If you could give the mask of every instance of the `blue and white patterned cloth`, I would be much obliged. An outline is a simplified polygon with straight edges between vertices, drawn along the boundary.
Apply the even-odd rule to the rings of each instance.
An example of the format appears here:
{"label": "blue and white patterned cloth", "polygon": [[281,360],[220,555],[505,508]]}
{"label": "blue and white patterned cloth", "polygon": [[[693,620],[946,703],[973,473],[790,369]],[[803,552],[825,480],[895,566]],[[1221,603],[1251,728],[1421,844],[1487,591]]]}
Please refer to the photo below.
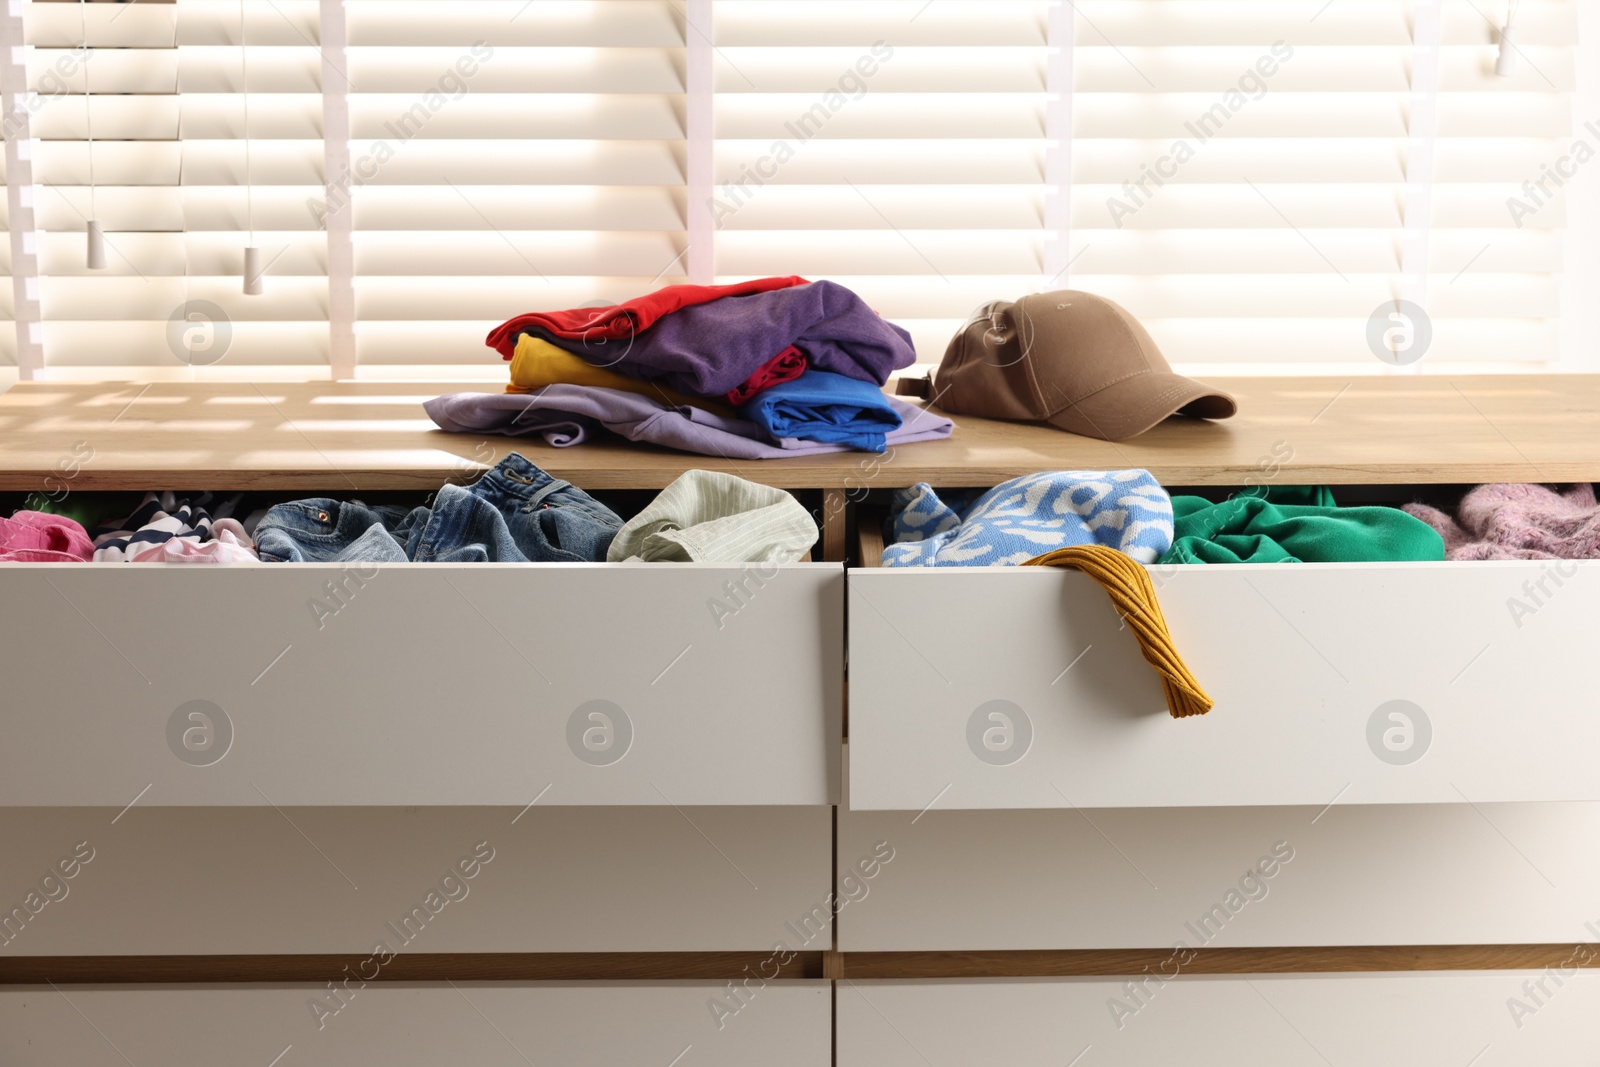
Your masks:
{"label": "blue and white patterned cloth", "polygon": [[885,548],[882,562],[885,567],[1017,565],[1030,558],[1066,546],[1097,543],[1120,550],[1141,563],[1155,563],[1170,547],[1174,537],[1173,510],[1169,495],[1146,470],[1048,472],[1015,479],[983,493],[968,505],[956,498],[946,504],[927,483],[896,491],[891,519],[893,543]]}

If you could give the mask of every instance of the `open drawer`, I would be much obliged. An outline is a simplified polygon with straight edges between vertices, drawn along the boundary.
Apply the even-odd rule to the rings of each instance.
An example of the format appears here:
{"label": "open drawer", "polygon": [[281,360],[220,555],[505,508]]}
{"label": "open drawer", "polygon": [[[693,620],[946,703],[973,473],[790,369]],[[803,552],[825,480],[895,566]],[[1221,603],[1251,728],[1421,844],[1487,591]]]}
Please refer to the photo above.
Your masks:
{"label": "open drawer", "polygon": [[1600,562],[1517,562],[1159,566],[1151,572],[1177,649],[1217,704],[1208,716],[1170,719],[1156,677],[1102,589],[1084,574],[1048,568],[868,569],[849,572],[851,806],[858,809],[1122,807],[1454,803],[1600,800],[1600,712],[1593,695],[1592,662],[1600,627]]}
{"label": "open drawer", "polygon": [[830,805],[837,799],[842,672],[843,571],[836,563],[773,567],[684,564],[281,564],[235,567],[42,564],[0,565],[0,657],[6,742],[0,749],[0,806],[241,805],[583,805]]}

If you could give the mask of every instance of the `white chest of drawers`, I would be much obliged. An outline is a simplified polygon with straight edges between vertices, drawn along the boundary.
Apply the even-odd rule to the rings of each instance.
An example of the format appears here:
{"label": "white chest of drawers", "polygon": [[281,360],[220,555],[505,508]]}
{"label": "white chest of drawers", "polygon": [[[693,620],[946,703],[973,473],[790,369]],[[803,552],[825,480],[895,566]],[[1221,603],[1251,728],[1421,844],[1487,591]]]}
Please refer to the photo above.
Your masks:
{"label": "white chest of drawers", "polygon": [[[0,1060],[92,1063],[97,1055],[197,1065],[219,1056],[347,1063],[356,1048],[404,1063],[474,1056],[483,1062],[1062,1063],[1142,1063],[1174,1056],[1417,1063],[1438,1047],[1517,1065],[1581,1059],[1593,1045],[1591,980],[1579,974],[1508,1035],[1507,1003],[1588,938],[1600,889],[1600,794],[1590,772],[1600,740],[1586,676],[1600,578],[1586,562],[1553,583],[1537,563],[1196,569],[1154,574],[1177,643],[1218,704],[1211,716],[1176,723],[1102,593],[1081,575],[1050,571],[887,573],[840,569],[851,499],[920,481],[981,487],[1036,470],[1146,465],[1166,484],[1258,484],[1260,457],[1294,452],[1278,481],[1406,484],[1599,477],[1600,390],[1584,379],[1529,378],[1506,384],[1414,378],[1367,383],[1235,380],[1241,417],[1214,427],[1176,421],[1118,447],[1031,427],[963,420],[955,438],[886,455],[708,466],[816,495],[824,560],[752,579],[744,567],[585,565],[161,569],[10,565],[0,571],[0,641],[6,745],[0,753],[0,839],[10,920],[0,962]],[[586,489],[659,489],[695,460],[608,444],[561,450],[430,432],[410,385],[94,386],[32,384],[0,398],[0,490],[272,488],[345,496],[463,481],[513,447]],[[1181,938],[1205,955],[1120,1028],[1106,1005]],[[404,948],[321,1029],[308,1009],[391,937]],[[79,842],[95,850],[57,900],[35,890]],[[480,844],[495,854],[470,880],[443,878]],[[1241,888],[1243,876],[1283,849],[1293,856]],[[842,747],[848,631],[850,746]],[[893,849],[869,879],[851,872]]]}

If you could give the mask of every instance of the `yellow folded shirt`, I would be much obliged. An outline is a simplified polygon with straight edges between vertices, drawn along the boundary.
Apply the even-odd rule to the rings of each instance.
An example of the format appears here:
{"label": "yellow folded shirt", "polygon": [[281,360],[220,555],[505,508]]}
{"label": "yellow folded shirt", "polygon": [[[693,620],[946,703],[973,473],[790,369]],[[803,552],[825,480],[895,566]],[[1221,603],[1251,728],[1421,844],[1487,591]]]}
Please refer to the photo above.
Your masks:
{"label": "yellow folded shirt", "polygon": [[736,417],[736,413],[724,400],[690,397],[657,383],[631,378],[606,368],[593,366],[578,356],[535,336],[524,334],[519,337],[511,363],[508,393],[530,393],[551,384],[568,384],[607,388],[639,394],[670,405],[693,406],[721,416]]}

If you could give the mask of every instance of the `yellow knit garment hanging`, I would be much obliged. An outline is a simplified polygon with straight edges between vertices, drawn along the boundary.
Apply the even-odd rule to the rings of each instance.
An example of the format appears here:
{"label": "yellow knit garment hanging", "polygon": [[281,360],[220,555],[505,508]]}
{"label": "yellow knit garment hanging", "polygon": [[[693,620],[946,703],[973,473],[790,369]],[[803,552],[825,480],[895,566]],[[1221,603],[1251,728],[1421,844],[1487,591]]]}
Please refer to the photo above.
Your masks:
{"label": "yellow knit garment hanging", "polygon": [[1167,707],[1174,718],[1205,714],[1214,704],[1184,663],[1174,646],[1148,573],[1144,567],[1120,551],[1106,546],[1095,544],[1061,548],[1025,561],[1022,566],[1058,566],[1082,571],[1106,589],[1117,611],[1133,630],[1145,659],[1154,667],[1161,679]]}

